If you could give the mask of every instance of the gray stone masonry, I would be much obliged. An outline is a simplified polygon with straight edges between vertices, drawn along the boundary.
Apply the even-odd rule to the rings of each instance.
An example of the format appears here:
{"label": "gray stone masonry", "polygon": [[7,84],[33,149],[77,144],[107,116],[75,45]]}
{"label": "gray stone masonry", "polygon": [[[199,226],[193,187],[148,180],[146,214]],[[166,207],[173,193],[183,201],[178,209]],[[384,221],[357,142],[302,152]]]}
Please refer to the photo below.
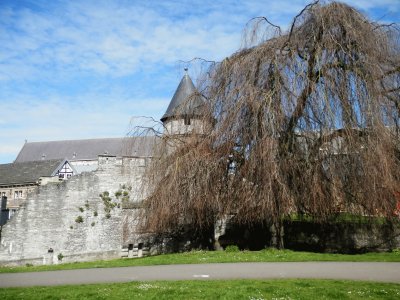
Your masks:
{"label": "gray stone masonry", "polygon": [[[123,233],[124,221],[130,226],[134,225],[137,213],[135,209],[122,209],[121,198],[117,199],[114,195],[124,185],[130,188],[129,194],[130,200],[140,201],[139,190],[147,158],[125,158],[117,160],[114,156],[99,156],[99,167],[97,171],[81,174],[63,182],[50,184],[40,187],[38,191],[30,196],[10,221],[3,227],[0,248],[0,265],[12,265],[30,263],[36,264],[88,260],[120,257],[124,241]],[[116,207],[110,208],[109,218],[105,209],[105,205],[100,195],[107,191]],[[135,235],[135,229],[129,227],[129,235]],[[134,240],[137,238],[125,235],[125,239]],[[58,259],[62,256],[62,261]]]}

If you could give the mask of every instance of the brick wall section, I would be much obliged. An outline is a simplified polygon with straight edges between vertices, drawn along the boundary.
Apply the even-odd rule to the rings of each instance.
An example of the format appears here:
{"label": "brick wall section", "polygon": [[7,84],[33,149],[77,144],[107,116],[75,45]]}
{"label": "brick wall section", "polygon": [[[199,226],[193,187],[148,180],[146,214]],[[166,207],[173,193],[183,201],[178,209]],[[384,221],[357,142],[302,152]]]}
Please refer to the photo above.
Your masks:
{"label": "brick wall section", "polygon": [[[117,207],[111,210],[111,217],[107,219],[103,202],[98,194],[108,191],[113,198],[114,193],[124,184],[132,186],[132,195],[135,200],[141,200],[137,194],[145,166],[145,159],[139,158],[126,158],[118,160],[114,157],[100,156],[99,161],[99,168],[96,172],[85,173],[72,177],[70,180],[39,187],[38,191],[30,196],[12,219],[3,227],[0,248],[0,264],[43,263],[58,263],[57,255],[61,252],[64,257],[62,262],[104,258],[119,257],[123,242],[123,219],[130,225],[135,223],[130,220],[136,216],[135,210],[128,211]],[[79,223],[75,221],[78,216],[82,216],[83,222]],[[135,234],[135,230],[130,229],[128,234]],[[50,248],[54,250],[53,254],[47,253]],[[135,238],[124,236],[130,240]],[[83,212],[78,208],[84,208]],[[88,203],[88,208],[84,205]]]}

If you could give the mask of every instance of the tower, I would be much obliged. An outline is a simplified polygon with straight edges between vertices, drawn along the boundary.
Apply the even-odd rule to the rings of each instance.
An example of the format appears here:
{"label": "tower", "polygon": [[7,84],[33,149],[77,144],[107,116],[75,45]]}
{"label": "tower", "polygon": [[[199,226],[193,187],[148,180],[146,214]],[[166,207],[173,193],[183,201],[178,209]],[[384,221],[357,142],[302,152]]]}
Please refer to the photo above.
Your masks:
{"label": "tower", "polygon": [[203,122],[205,99],[198,91],[195,87],[190,77],[187,72],[187,68],[185,68],[185,74],[181,80],[164,115],[162,116],[161,120],[164,126],[164,134],[173,135],[184,135],[190,133],[203,133]]}

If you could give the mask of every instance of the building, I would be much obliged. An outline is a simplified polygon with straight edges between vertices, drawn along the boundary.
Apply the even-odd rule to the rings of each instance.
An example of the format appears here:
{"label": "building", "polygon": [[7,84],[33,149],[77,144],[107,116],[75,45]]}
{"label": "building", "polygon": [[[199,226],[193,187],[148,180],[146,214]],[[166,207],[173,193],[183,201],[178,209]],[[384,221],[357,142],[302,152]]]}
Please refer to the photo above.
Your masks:
{"label": "building", "polygon": [[177,88],[167,109],[161,120],[164,126],[164,134],[174,135],[185,134],[189,132],[202,133],[204,124],[203,125],[204,105],[205,100],[195,87],[190,77],[186,72]]}
{"label": "building", "polygon": [[77,175],[83,172],[88,172],[96,170],[98,166],[98,155],[109,155],[116,156],[119,160],[124,156],[148,156],[151,151],[151,148],[154,142],[155,137],[127,137],[123,138],[105,138],[93,139],[71,140],[36,142],[26,142],[20,151],[15,161],[17,163],[25,162],[66,158],[71,165],[75,170]]}
{"label": "building", "polygon": [[76,173],[76,171],[66,159],[53,159],[51,160],[20,162],[0,165],[0,196],[7,197],[7,208],[9,211],[9,218],[11,217],[31,192],[35,191],[38,186],[44,185],[50,182],[57,182],[68,179]]}
{"label": "building", "polygon": [[[137,220],[143,195],[141,190],[145,172],[149,162],[153,157],[157,142],[161,138],[154,136],[142,136],[138,137],[26,143],[21,150],[13,166],[20,173],[23,165],[39,165],[49,163],[53,158],[64,157],[79,174],[56,184],[48,184],[39,188],[37,193],[32,193],[24,200],[24,204],[7,224],[3,226],[0,245],[0,264],[12,265],[29,263],[38,264],[58,263],[58,254],[62,254],[63,262],[113,258],[124,256],[133,257],[163,251],[164,244],[152,241],[150,237],[140,232],[137,227]],[[201,132],[202,125],[200,112],[203,105],[203,98],[196,90],[189,76],[185,73],[162,119],[165,134],[185,134],[189,132]],[[7,195],[13,194],[17,187],[15,186]],[[29,180],[33,186],[39,181]],[[35,173],[33,167],[26,173]]]}

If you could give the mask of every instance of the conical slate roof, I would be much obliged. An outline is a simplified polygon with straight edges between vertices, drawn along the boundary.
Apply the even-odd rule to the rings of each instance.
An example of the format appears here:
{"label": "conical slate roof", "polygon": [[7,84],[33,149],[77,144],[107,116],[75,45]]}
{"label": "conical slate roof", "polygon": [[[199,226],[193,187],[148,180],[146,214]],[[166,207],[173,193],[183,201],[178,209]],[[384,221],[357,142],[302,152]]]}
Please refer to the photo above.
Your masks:
{"label": "conical slate roof", "polygon": [[189,75],[185,74],[182,79],[177,89],[174,94],[172,99],[164,115],[162,116],[161,121],[163,122],[170,118],[179,117],[192,116],[196,116],[201,115],[201,109],[204,104],[204,97],[198,92],[193,83]]}

